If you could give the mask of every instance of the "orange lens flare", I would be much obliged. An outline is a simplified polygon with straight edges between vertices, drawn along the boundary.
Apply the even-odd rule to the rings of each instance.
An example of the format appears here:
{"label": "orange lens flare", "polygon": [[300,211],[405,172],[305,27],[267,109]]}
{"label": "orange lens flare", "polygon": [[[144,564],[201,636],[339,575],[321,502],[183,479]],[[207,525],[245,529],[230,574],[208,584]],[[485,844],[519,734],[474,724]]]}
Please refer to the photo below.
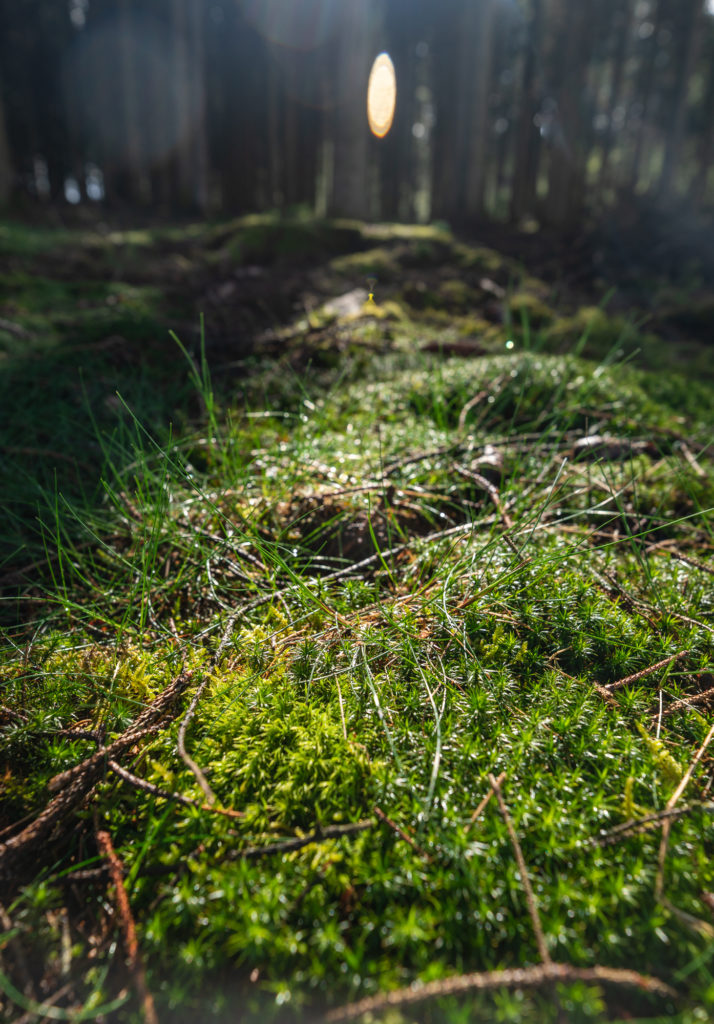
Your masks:
{"label": "orange lens flare", "polygon": [[372,66],[369,78],[367,92],[367,116],[370,129],[376,137],[383,138],[389,131],[393,122],[396,103],[396,76],[393,62],[387,53],[381,53],[376,58]]}

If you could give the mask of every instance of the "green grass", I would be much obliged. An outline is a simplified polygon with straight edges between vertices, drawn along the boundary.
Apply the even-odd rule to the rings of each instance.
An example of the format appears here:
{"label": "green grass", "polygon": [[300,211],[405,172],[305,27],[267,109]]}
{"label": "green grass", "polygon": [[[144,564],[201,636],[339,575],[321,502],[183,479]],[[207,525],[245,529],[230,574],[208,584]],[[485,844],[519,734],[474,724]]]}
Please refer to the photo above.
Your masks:
{"label": "green grass", "polygon": [[[57,1019],[141,1020],[106,874],[99,872],[95,828],[107,828],[120,858],[147,976],[161,1019],[233,1021],[237,1002],[248,1021],[313,1020],[324,1008],[453,974],[536,965],[540,954],[511,840],[494,798],[471,820],[497,774],[525,858],[549,953],[560,964],[637,969],[674,987],[676,999],[578,982],[548,988],[450,996],[374,1017],[385,1022],[708,1020],[714,1011],[714,921],[703,894],[714,892],[710,747],[678,803],[664,866],[666,904],[655,898],[662,824],[602,839],[622,822],[662,811],[709,731],[712,703],[695,699],[714,684],[712,409],[685,376],[662,375],[575,343],[580,355],[548,352],[548,336],[523,329],[515,348],[505,351],[506,328],[483,359],[446,359],[419,351],[435,324],[416,316],[395,322],[359,316],[336,360],[284,355],[245,362],[239,391],[225,387],[203,358],[176,354],[165,392],[157,395],[158,363],[129,364],[115,382],[122,394],[105,419],[94,378],[54,428],[63,436],[82,423],[80,451],[96,475],[15,478],[5,550],[32,536],[45,553],[29,584],[24,577],[4,600],[6,627],[0,665],[0,829],[32,820],[50,801],[49,780],[92,754],[93,740],[67,733],[104,729],[109,743],[187,666],[192,682],[163,729],[136,742],[119,760],[136,778],[195,802],[190,806],[137,787],[108,768],[95,792],[4,880],[5,935],[0,941],[6,1020],[57,994]],[[180,721],[205,680],[185,741],[222,809],[241,811],[240,819],[210,812],[195,775],[177,753]],[[42,364],[53,381],[73,380],[61,341]],[[676,655],[673,661],[606,695],[601,688]],[[1,385],[38,410],[5,367]],[[579,440],[595,432],[607,440],[585,455]],[[429,244],[416,240],[420,264],[429,261]],[[482,481],[496,488],[500,511]]]}

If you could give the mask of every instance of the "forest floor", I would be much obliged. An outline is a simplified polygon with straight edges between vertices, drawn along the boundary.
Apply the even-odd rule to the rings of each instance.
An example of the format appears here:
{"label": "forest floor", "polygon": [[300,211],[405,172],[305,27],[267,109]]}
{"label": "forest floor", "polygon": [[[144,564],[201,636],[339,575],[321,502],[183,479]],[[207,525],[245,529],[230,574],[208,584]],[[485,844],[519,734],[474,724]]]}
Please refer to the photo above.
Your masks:
{"label": "forest floor", "polygon": [[262,216],[171,229],[54,231],[0,224],[0,626],[0,1020],[383,1022],[709,1020],[714,1012],[714,561],[714,301],[692,269],[679,284],[650,272],[620,277],[586,250],[546,261],[533,243],[505,254],[440,229]]}

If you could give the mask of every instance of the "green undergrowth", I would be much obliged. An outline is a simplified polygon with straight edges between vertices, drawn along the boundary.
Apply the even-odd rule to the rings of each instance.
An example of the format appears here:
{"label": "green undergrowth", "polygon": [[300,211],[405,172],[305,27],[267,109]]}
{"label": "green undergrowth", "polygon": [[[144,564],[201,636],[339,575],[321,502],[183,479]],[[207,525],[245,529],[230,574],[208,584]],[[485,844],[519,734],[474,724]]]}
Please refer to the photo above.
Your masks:
{"label": "green undergrowth", "polygon": [[[173,429],[159,396],[151,406],[152,363],[134,369],[148,395],[116,397],[111,420],[90,416],[79,452],[93,444],[99,484],[91,493],[48,480],[36,497],[34,528],[44,556],[32,582],[12,592],[0,663],[0,843],[30,826],[53,799],[52,779],[116,740],[185,669],[189,684],[156,731],[138,738],[115,758],[129,779],[106,764],[90,797],[60,816],[47,839],[4,866],[0,980],[5,1020],[41,1010],[56,1019],[140,1020],[141,1013],[126,959],[115,895],[97,848],[96,830],[108,830],[120,861],[148,983],[162,1020],[247,1021],[301,1021],[353,1000],[464,973],[534,966],[541,958],[508,824],[516,830],[550,956],[560,964],[635,970],[670,985],[672,996],[585,981],[439,997],[411,1007],[373,1011],[384,1022],[708,1020],[714,1010],[711,722],[714,650],[712,409],[694,380],[641,368],[614,340],[596,360],[583,331],[566,354],[552,351],[524,314],[519,338],[504,325],[477,359],[423,350],[442,328],[415,317],[405,299],[403,319],[353,313],[346,342],[333,337],[334,361],[322,358],[323,334],[272,358],[254,351],[237,384],[222,389],[204,354],[175,348]],[[442,232],[397,236],[401,264],[415,273],[444,253]],[[484,273],[484,252],[457,250],[458,265]],[[684,782],[664,850],[661,813]],[[501,774],[506,822],[488,780]],[[184,733],[188,761],[178,754],[180,725],[197,697]],[[460,285],[442,288],[453,308],[465,302]],[[231,246],[234,234],[209,228],[215,245]],[[342,256],[330,274],[353,272]]]}

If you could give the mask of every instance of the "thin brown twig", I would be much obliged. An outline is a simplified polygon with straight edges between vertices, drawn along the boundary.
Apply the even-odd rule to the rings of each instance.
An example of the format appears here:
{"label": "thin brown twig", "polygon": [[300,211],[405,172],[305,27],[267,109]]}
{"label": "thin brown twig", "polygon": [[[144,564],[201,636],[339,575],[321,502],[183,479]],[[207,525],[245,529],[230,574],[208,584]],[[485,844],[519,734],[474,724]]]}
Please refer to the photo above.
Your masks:
{"label": "thin brown twig", "polygon": [[[466,835],[485,809],[494,794],[492,787],[484,796],[477,806],[464,829],[464,834]],[[499,786],[506,779],[506,772],[501,772],[496,781]]]}
{"label": "thin brown twig", "polygon": [[186,751],[185,746],[185,736],[187,728],[195,714],[200,699],[210,680],[210,676],[206,675],[198,688],[184,717],[180,723],[177,742],[177,748],[179,755],[192,773],[196,779],[206,798],[208,804],[213,805],[217,799],[202,770]]}
{"label": "thin brown twig", "polygon": [[[714,737],[714,723],[710,729],[702,744],[696,752],[685,773],[667,803],[665,810],[669,811],[674,808],[689,782],[696,767],[703,756],[709,744]],[[655,885],[655,897],[660,902],[664,896],[664,874],[671,824],[671,817],[663,821],[662,834],[658,856],[658,864]]]}
{"label": "thin brown twig", "polygon": [[684,649],[676,653],[651,665],[646,668],[612,683],[606,685],[606,689],[610,692],[635,682],[672,663],[692,653],[689,649]]}
{"label": "thin brown twig", "polygon": [[391,819],[386,814],[378,805],[374,805],[372,809],[379,819],[383,822],[402,839],[406,842],[422,857],[427,861],[431,860],[429,854],[420,847],[413,838]]}
{"label": "thin brown twig", "polygon": [[15,1020],[14,1024],[36,1024],[37,1021],[46,1021],[52,1019],[47,1012],[69,993],[73,988],[73,982],[68,982],[56,991],[50,997],[43,999],[42,1003],[38,1003]]}
{"label": "thin brown twig", "polygon": [[455,470],[462,476],[473,481],[486,492],[494,505],[503,524],[504,528],[503,538],[514,553],[520,557],[520,551],[510,535],[514,528],[514,524],[501,499],[499,491],[490,481],[480,474],[458,464],[454,463]]}
{"label": "thin brown twig", "polygon": [[100,852],[108,861],[111,879],[114,884],[116,908],[130,971],[133,977],[136,990],[141,1002],[143,1016],[146,1024],[159,1024],[152,995],[147,985],[144,967],[138,943],[135,924],[124,882],[124,868],[114,849],[110,832],[98,829],[96,833],[97,844]]}
{"label": "thin brown twig", "polygon": [[673,703],[663,711],[663,718],[682,710],[686,710],[695,705],[709,702],[714,699],[714,688],[711,688],[698,694],[679,699]]}
{"label": "thin brown twig", "polygon": [[500,988],[514,989],[532,987],[551,986],[555,983],[583,983],[633,987],[662,997],[673,998],[678,994],[660,979],[631,970],[597,966],[584,968],[552,962],[536,966],[488,972],[476,972],[405,988],[361,1000],[329,1011],[324,1018],[325,1024],[336,1024],[357,1019],[367,1013],[376,1013],[388,1009],[397,1008],[435,998],[476,991],[487,991]]}
{"label": "thin brown twig", "polygon": [[664,820],[683,817],[695,810],[701,809],[708,811],[714,811],[714,803],[701,803],[679,808],[666,809],[635,819],[631,819],[614,827],[593,840],[593,844],[603,846],[612,844],[633,832],[649,830]]}
{"label": "thin brown twig", "polygon": [[289,839],[277,841],[263,846],[252,846],[228,854],[229,859],[247,859],[294,851],[309,845],[339,838],[364,831],[374,827],[376,822],[372,819],[364,819],[362,821],[319,828],[305,836],[299,836]]}
{"label": "thin brown twig", "polygon": [[199,802],[183,795],[165,790],[137,776],[125,769],[114,760],[110,760],[107,765],[118,775],[128,783],[153,795],[207,812],[226,816],[232,818],[244,818],[244,812],[228,808],[222,808]]}
{"label": "thin brown twig", "polygon": [[499,805],[500,811],[507,828],[518,866],[535,935],[540,957],[544,965],[549,966],[552,962],[543,931],[536,900],[530,881],[521,847],[517,837],[513,823],[501,791],[501,783],[490,773],[488,778]]}

